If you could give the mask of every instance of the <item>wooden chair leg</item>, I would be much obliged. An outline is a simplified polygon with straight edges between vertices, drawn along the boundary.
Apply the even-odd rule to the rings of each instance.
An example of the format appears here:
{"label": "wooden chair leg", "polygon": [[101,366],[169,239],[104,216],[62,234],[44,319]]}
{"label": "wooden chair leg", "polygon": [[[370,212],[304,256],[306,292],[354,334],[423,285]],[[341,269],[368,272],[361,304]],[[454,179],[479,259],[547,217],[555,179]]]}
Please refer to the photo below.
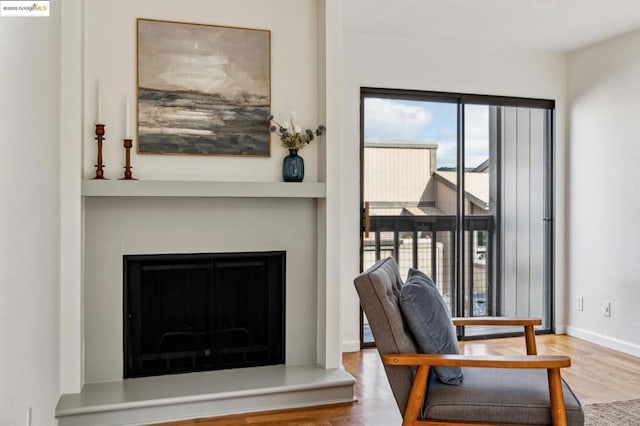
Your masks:
{"label": "wooden chair leg", "polygon": [[550,398],[552,422],[553,426],[567,426],[566,410],[564,402],[561,377],[559,368],[547,369]]}
{"label": "wooden chair leg", "polygon": [[405,412],[403,418],[402,426],[414,426],[419,419],[420,413],[424,400],[427,389],[427,381],[429,374],[430,366],[426,365],[419,365],[413,381]]}
{"label": "wooden chair leg", "polygon": [[526,345],[527,355],[537,355],[537,351],[535,337],[535,333],[533,325],[525,325],[525,341]]}

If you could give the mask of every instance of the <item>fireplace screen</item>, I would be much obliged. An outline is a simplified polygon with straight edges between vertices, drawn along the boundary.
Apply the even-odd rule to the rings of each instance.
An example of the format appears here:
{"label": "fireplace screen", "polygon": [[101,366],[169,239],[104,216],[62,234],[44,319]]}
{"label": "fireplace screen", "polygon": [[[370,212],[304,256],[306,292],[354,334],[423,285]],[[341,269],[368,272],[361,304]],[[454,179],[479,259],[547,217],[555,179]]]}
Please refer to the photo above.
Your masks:
{"label": "fireplace screen", "polygon": [[280,364],[284,363],[285,252],[280,252],[155,255],[124,255],[124,378],[209,370]]}

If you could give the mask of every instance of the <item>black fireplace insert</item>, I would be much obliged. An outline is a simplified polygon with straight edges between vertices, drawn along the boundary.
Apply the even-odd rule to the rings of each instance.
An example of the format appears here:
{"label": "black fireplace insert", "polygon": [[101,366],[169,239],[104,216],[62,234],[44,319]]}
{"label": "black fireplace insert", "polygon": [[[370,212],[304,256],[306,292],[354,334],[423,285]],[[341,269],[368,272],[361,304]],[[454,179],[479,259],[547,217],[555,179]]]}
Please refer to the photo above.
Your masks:
{"label": "black fireplace insert", "polygon": [[286,254],[282,251],[275,252],[133,255],[124,255],[124,378],[148,376],[176,373],[281,364],[285,363],[285,276]]}

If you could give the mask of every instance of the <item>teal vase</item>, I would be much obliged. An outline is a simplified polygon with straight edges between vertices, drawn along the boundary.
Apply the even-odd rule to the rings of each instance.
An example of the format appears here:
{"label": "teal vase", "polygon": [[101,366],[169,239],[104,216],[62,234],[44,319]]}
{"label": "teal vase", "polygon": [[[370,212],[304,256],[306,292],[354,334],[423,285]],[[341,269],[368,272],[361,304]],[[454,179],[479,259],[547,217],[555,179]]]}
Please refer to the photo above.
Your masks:
{"label": "teal vase", "polygon": [[304,162],[302,157],[298,156],[298,149],[289,149],[289,155],[284,158],[283,163],[282,169],[283,179],[286,182],[302,182],[304,175]]}

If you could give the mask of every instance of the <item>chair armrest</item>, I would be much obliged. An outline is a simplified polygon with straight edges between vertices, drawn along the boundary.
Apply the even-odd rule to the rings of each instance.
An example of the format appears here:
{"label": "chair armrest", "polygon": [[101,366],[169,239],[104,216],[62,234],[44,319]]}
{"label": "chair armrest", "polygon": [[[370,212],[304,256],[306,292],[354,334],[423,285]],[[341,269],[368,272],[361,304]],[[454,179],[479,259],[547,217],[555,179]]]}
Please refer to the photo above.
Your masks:
{"label": "chair armrest", "polygon": [[470,367],[499,368],[536,369],[554,369],[568,367],[572,364],[569,356],[542,356],[538,355],[532,356],[479,356],[457,355],[427,354],[389,354],[383,356],[383,363],[387,365],[406,366],[418,366],[422,365],[433,366]]}
{"label": "chair armrest", "polygon": [[526,350],[527,350],[527,355],[537,355],[534,326],[543,324],[540,318],[520,318],[498,317],[471,317],[467,318],[461,317],[452,318],[454,326],[488,325],[495,326],[524,326]]}
{"label": "chair armrest", "polygon": [[477,367],[531,369],[536,368],[547,369],[551,417],[553,426],[567,426],[566,409],[564,405],[560,368],[569,367],[571,363],[570,358],[566,356],[477,356],[455,355],[421,354],[387,354],[382,357],[384,364],[392,366],[418,366],[415,374],[403,418],[403,425],[432,424],[419,421],[419,415],[428,387],[428,377],[431,366]]}
{"label": "chair armrest", "polygon": [[455,326],[468,326],[481,325],[504,326],[525,326],[529,325],[533,326],[543,324],[540,318],[522,318],[500,317],[457,317],[452,319]]}

